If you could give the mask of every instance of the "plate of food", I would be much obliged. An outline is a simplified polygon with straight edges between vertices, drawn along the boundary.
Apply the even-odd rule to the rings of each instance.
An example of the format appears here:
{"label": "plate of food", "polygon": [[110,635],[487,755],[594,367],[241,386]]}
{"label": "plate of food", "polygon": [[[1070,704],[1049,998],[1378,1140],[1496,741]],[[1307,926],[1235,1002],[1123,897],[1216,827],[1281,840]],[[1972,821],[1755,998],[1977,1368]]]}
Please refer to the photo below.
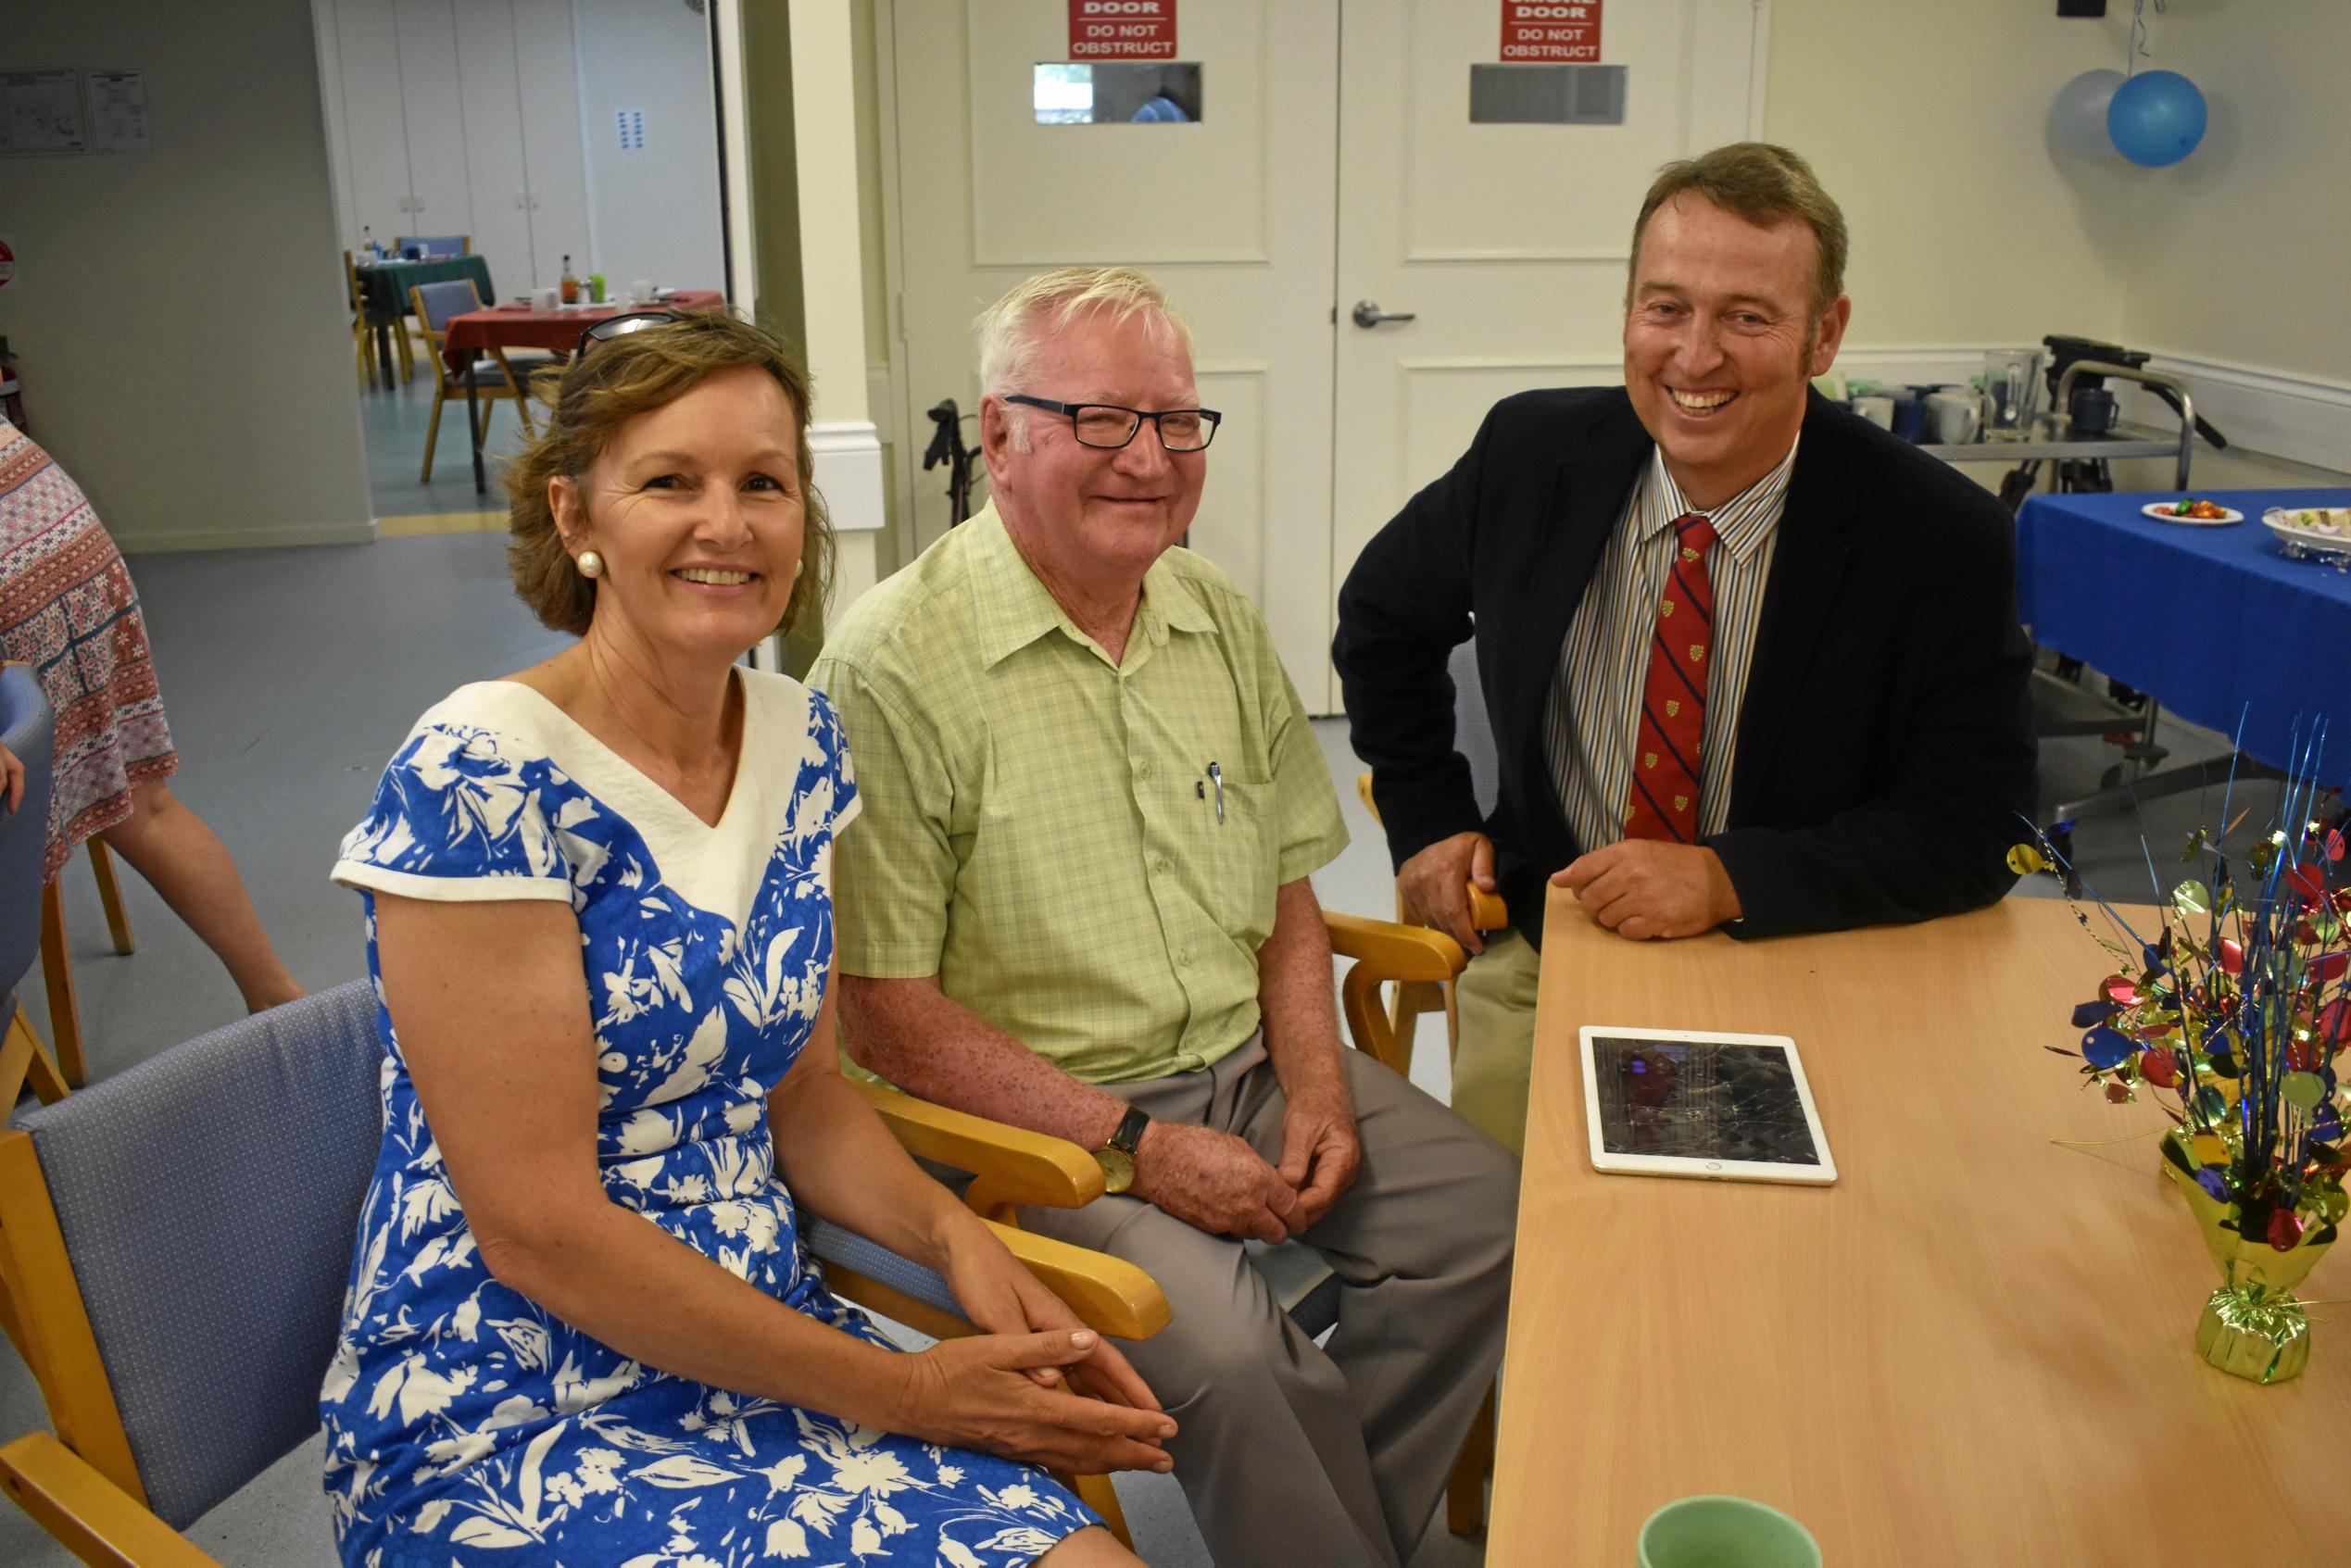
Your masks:
{"label": "plate of food", "polygon": [[2292,558],[2322,559],[2340,567],[2351,564],[2351,508],[2272,508],[2266,511],[2262,521],[2279,541],[2284,553]]}
{"label": "plate of food", "polygon": [[2212,526],[2237,522],[2244,520],[2243,513],[2205,498],[2184,496],[2175,501],[2151,502],[2142,507],[2143,515],[2159,521],[2184,524]]}

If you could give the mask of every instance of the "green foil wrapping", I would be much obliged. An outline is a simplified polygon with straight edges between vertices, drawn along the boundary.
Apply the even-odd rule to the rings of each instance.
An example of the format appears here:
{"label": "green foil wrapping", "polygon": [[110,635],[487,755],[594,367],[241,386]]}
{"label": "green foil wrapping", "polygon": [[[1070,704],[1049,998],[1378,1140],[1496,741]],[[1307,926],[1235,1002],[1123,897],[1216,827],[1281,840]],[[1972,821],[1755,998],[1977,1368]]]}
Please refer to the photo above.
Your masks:
{"label": "green foil wrapping", "polygon": [[2295,1248],[2281,1252],[2262,1237],[2246,1237],[2234,1228],[2240,1217],[2238,1206],[2215,1199],[2193,1177],[2194,1157],[2177,1133],[2166,1136],[2175,1148],[2163,1167],[2183,1192],[2224,1282],[2209,1297],[2195,1330],[2196,1349],[2207,1363],[2226,1373],[2265,1385],[2289,1380],[2303,1372],[2309,1357],[2310,1323],[2294,1292],[2332,1244],[2336,1230],[2332,1224],[2307,1223]]}

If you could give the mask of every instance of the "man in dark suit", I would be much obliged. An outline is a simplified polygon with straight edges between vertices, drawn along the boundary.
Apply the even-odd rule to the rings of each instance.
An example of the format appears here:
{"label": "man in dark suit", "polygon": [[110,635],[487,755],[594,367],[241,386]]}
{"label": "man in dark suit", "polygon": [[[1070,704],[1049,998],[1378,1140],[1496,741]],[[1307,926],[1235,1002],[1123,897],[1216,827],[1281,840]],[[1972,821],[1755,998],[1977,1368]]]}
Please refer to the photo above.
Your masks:
{"label": "man in dark suit", "polygon": [[[1529,392],[1496,405],[1466,454],[1375,536],[1343,584],[1335,654],[1356,750],[1367,764],[1408,910],[1478,954],[1463,977],[1454,1109],[1514,1149],[1522,1144],[1545,879],[1569,889],[1603,924],[1632,939],[1687,936],[1721,926],[1744,937],[1929,919],[1995,901],[2014,881],[2004,858],[2036,803],[2028,644],[2015,618],[2013,524],[1998,501],[1953,470],[1819,397],[1808,383],[1832,363],[1852,307],[1841,286],[1847,241],[1842,213],[1793,152],[1741,143],[1663,169],[1637,220],[1624,323],[1624,388]],[[1498,806],[1482,821],[1454,738],[1448,649],[1473,635],[1501,772]],[[1503,893],[1515,929],[1482,935],[1470,925],[1467,887]]]}

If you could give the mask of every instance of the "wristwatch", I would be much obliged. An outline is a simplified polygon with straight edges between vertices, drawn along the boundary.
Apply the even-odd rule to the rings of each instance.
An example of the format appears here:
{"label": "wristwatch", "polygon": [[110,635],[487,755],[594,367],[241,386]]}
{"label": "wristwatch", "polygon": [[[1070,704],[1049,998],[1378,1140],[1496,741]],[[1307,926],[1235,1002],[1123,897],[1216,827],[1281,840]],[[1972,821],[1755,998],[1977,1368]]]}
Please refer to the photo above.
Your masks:
{"label": "wristwatch", "polygon": [[1093,1158],[1103,1172],[1107,1194],[1123,1194],[1131,1187],[1135,1175],[1135,1161],[1140,1140],[1151,1118],[1139,1108],[1130,1106],[1112,1134],[1106,1145],[1093,1152]]}

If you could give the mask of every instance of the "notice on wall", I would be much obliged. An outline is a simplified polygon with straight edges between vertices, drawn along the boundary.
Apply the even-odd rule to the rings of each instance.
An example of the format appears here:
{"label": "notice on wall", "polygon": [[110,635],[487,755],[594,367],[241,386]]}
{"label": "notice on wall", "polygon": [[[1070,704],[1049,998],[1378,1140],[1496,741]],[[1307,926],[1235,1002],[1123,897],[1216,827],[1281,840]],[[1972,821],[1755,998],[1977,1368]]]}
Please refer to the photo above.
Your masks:
{"label": "notice on wall", "polygon": [[80,73],[69,69],[0,72],[0,154],[80,153],[88,150]]}
{"label": "notice on wall", "polygon": [[152,149],[143,71],[132,69],[102,69],[87,73],[90,149],[98,152],[146,151]]}
{"label": "notice on wall", "polygon": [[1176,56],[1176,0],[1069,0],[1069,59],[1073,61],[1116,60],[1174,60]]}
{"label": "notice on wall", "polygon": [[1501,0],[1501,61],[1592,63],[1599,62],[1603,0]]}

